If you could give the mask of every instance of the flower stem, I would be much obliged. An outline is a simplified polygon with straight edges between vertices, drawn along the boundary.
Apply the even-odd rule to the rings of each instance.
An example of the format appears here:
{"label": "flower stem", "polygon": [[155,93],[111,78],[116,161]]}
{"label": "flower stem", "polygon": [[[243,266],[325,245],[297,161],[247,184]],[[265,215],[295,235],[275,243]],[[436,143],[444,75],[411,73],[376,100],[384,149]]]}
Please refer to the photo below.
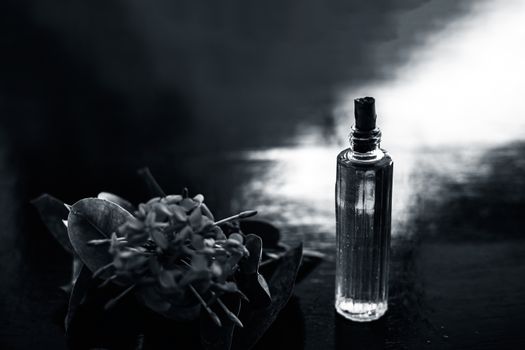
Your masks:
{"label": "flower stem", "polygon": [[113,262],[112,262],[108,264],[103,266],[94,272],[92,277],[95,278],[96,278],[113,266]]}
{"label": "flower stem", "polygon": [[233,220],[246,218],[251,217],[257,214],[257,211],[255,210],[250,210],[248,211],[244,211],[238,214],[222,219],[214,223],[215,225],[219,225]]}
{"label": "flower stem", "polygon": [[136,285],[134,284],[129,287],[117,296],[109,301],[105,304],[104,309],[107,310],[113,307],[114,307],[115,304],[126,295],[135,288]]}
{"label": "flower stem", "polygon": [[204,300],[200,294],[196,291],[194,287],[190,284],[189,287],[192,292],[202,305],[208,313],[214,322],[218,327],[222,327],[222,324],[216,313],[214,313]]}
{"label": "flower stem", "polygon": [[166,196],[165,192],[162,189],[158,183],[153,176],[149,168],[147,167],[143,167],[145,168],[142,168],[137,171],[140,177],[142,177],[149,189],[151,191],[157,196],[164,197]]}
{"label": "flower stem", "polygon": [[242,328],[243,328],[243,324],[242,323],[235,314],[228,309],[226,305],[222,302],[220,298],[218,298],[217,301],[228,317],[231,321],[232,321],[238,326]]}

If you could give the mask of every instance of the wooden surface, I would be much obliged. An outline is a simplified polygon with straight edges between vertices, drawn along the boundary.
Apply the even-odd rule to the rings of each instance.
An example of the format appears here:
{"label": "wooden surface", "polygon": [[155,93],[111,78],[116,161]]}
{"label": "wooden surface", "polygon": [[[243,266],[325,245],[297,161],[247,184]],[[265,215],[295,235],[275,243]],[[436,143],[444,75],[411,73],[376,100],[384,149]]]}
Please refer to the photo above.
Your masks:
{"label": "wooden surface", "polygon": [[[441,197],[435,198],[435,191],[418,192],[417,205],[403,209],[411,211],[404,221],[396,221],[392,249],[389,310],[384,318],[374,323],[364,324],[349,322],[336,316],[333,307],[334,279],[334,232],[322,231],[318,225],[303,224],[296,218],[287,225],[278,215],[274,222],[279,222],[283,241],[290,243],[302,240],[306,247],[326,254],[326,260],[296,287],[295,295],[276,323],[261,341],[259,349],[284,345],[289,349],[506,349],[525,347],[525,333],[521,331],[525,317],[525,242],[522,237],[524,197],[520,159],[512,158],[525,148],[521,143],[489,151],[484,161],[494,169],[488,177],[476,177],[475,166],[461,170],[470,180],[454,190],[457,176],[440,179]],[[61,325],[66,299],[58,287],[66,283],[70,269],[68,256],[46,231],[32,208],[24,203],[19,211],[27,219],[4,233],[3,253],[0,257],[2,269],[2,285],[0,338],[3,349],[49,348],[60,349],[65,347]],[[251,160],[234,160],[227,169],[217,171],[217,178],[227,178],[231,168],[239,168],[239,178],[259,168],[260,164]],[[434,160],[419,168],[417,182],[438,181],[427,174]],[[278,195],[273,206],[288,206],[292,204],[279,202]],[[226,194],[216,188],[220,198],[227,198]],[[328,216],[326,228],[330,226],[332,218]],[[224,207],[232,206],[231,202],[224,202]],[[214,206],[220,207],[217,202],[210,198]],[[210,162],[209,158],[203,158],[202,162]],[[398,186],[395,193],[403,192]],[[204,185],[212,188],[214,183]]]}

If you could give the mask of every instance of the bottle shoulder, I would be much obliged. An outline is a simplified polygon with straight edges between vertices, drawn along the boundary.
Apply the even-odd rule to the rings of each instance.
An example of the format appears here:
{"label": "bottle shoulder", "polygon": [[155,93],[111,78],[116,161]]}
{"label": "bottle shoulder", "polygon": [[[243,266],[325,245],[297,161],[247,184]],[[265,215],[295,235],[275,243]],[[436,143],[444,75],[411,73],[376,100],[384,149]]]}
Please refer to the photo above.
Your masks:
{"label": "bottle shoulder", "polygon": [[340,152],[337,157],[337,161],[339,165],[350,167],[361,167],[368,168],[372,167],[377,168],[381,168],[389,166],[393,166],[393,160],[389,153],[385,150],[380,148],[377,150],[377,154],[374,154],[373,157],[362,159],[362,155],[356,156],[356,154],[350,147]]}

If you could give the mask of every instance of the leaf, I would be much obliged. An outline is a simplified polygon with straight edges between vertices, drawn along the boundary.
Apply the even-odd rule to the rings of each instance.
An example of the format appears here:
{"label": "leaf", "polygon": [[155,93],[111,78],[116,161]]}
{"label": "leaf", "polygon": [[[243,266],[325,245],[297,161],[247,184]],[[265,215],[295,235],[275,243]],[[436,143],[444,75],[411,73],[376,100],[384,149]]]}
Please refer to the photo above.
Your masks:
{"label": "leaf", "polygon": [[248,257],[240,260],[239,264],[241,271],[240,278],[238,282],[240,290],[248,297],[251,302],[251,307],[256,308],[267,307],[271,302],[272,298],[267,284],[263,276],[258,272],[261,260],[262,252],[262,241],[260,237],[253,234],[246,235],[245,246],[248,250],[250,254]]}
{"label": "leaf", "polygon": [[74,251],[69,238],[66,226],[64,225],[63,220],[67,219],[69,212],[63,202],[48,194],[43,194],[37,198],[32,200],[31,202],[37,209],[43,222],[47,228],[64,249],[72,255]]}
{"label": "leaf", "polygon": [[[107,246],[103,245],[94,246],[88,244],[89,241],[97,239],[109,239],[113,233],[117,232],[118,227],[133,217],[130,213],[115,203],[103,199],[91,198],[87,198],[79,201],[72,206],[68,219],[68,232],[71,243],[75,251],[83,262],[91,271],[95,271],[112,262],[113,258],[109,252]],[[110,271],[104,271],[100,277],[105,279],[110,276]]]}
{"label": "leaf", "polygon": [[[266,276],[271,276],[279,264],[282,257],[290,248],[286,245],[279,242],[280,232],[275,226],[270,223],[265,221],[248,219],[240,221],[240,227],[244,233],[252,232],[256,232],[258,236],[262,239],[264,249],[261,263],[259,266],[259,272]],[[296,281],[298,283],[308,276],[325,258],[325,255],[317,251],[311,250],[303,250],[303,257]]]}
{"label": "leaf", "polygon": [[262,274],[258,273],[257,276],[257,283],[260,287],[260,289],[265,293],[264,298],[269,299],[271,302],[271,293],[267,283],[266,280]]}
{"label": "leaf", "polygon": [[102,199],[104,199],[119,205],[124,209],[131,213],[135,211],[136,209],[130,202],[123,198],[119,196],[112,193],[106,192],[100,192],[97,197],[97,198]]}
{"label": "leaf", "polygon": [[245,239],[245,246],[249,253],[248,257],[239,261],[239,265],[241,270],[241,273],[246,274],[252,274],[257,272],[259,267],[262,254],[262,241],[260,237],[253,234],[248,234]]}
{"label": "leaf", "polygon": [[247,275],[243,277],[238,282],[239,289],[243,292],[250,301],[250,306],[255,309],[260,308],[266,307],[271,304],[272,300],[272,295],[265,279],[259,272],[253,274]]}
{"label": "leaf", "polygon": [[280,264],[273,275],[269,283],[272,300],[270,305],[261,309],[255,309],[251,307],[251,303],[244,303],[240,317],[245,327],[235,329],[232,350],[243,350],[252,348],[275,320],[280,312],[287,303],[292,294],[296,277],[301,263],[302,255],[302,243],[286,253],[282,259]]}
{"label": "leaf", "polygon": [[74,255],[73,253],[72,266],[72,271],[71,278],[70,282],[65,285],[61,286],[60,288],[69,295],[70,295],[76,281],[79,276],[83,266],[84,266],[82,262],[75,253]]}
{"label": "leaf", "polygon": [[73,321],[74,317],[79,306],[83,301],[89,289],[90,285],[92,281],[92,274],[90,270],[84,266],[81,267],[78,277],[75,282],[70,296],[68,309],[67,314],[65,320],[65,328],[67,333],[70,326]]}
{"label": "leaf", "polygon": [[303,280],[326,258],[325,254],[318,252],[318,251],[306,249],[307,250],[303,250],[303,257],[299,271],[297,275],[296,283],[300,283]]}

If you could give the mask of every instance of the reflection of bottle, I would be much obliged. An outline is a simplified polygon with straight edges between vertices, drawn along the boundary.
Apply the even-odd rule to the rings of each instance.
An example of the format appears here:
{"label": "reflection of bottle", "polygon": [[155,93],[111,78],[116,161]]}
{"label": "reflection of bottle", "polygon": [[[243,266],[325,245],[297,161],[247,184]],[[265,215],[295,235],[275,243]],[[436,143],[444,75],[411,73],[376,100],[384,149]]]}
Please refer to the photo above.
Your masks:
{"label": "reflection of bottle", "polygon": [[336,267],[336,294],[335,306],[338,313],[349,319],[357,321],[371,321],[380,317],[387,311],[391,208],[393,162],[390,156],[383,150],[379,148],[381,134],[376,125],[375,100],[370,97],[355,99],[355,121],[350,137],[351,147],[341,152],[337,159],[336,198],[336,228],[337,244]]}

